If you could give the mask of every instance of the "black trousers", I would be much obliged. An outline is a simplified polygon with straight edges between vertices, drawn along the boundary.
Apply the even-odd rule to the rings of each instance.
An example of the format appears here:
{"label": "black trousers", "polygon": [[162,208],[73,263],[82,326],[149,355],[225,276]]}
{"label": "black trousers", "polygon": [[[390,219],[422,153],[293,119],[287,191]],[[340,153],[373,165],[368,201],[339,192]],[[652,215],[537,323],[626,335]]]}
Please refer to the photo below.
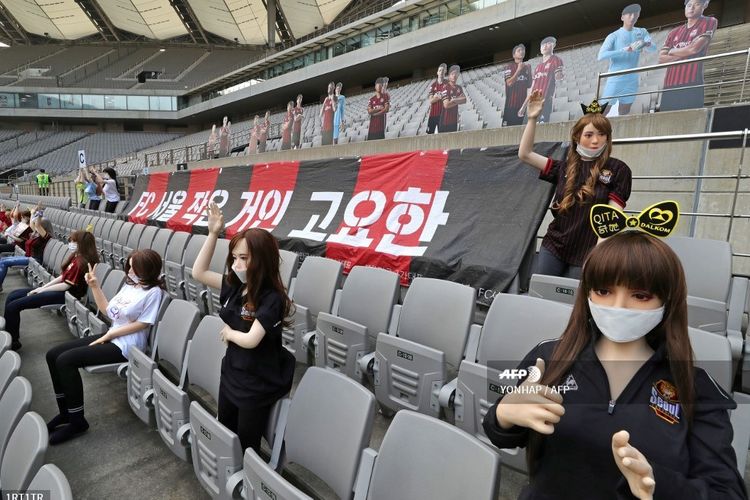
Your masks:
{"label": "black trousers", "polygon": [[431,116],[428,118],[427,129],[427,134],[432,134],[436,132],[436,130],[441,131],[443,130],[438,130],[438,126],[439,126],[441,120],[441,116],[439,115],[437,116]]}
{"label": "black trousers", "polygon": [[105,212],[110,213],[114,213],[119,202],[117,201],[107,201],[106,204],[105,208]]}
{"label": "black trousers", "polygon": [[97,200],[89,200],[89,207],[88,205],[89,210],[98,210],[101,202],[101,199]]}
{"label": "black trousers", "polygon": [[271,406],[256,408],[239,408],[232,403],[220,389],[219,395],[218,408],[218,419],[220,423],[238,435],[243,451],[250,447],[259,454],[260,448],[261,438],[267,426],[270,412]]}
{"label": "black trousers", "polygon": [[79,368],[93,365],[123,362],[127,361],[118,346],[110,342],[89,346],[90,343],[103,335],[97,335],[69,341],[51,348],[46,355],[46,359],[57,398],[64,396],[67,409],[72,412],[79,411],[83,406],[83,388]]}

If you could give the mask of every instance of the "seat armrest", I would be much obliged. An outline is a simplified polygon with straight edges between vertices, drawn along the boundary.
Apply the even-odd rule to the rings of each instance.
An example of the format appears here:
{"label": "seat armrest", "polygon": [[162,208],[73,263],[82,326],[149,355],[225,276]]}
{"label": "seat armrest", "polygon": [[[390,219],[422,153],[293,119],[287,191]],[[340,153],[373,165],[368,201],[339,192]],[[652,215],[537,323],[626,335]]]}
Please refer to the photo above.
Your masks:
{"label": "seat armrest", "polygon": [[455,378],[443,386],[440,390],[438,398],[439,405],[444,408],[449,408],[453,407],[453,402],[455,395],[457,384],[458,379]]}
{"label": "seat armrest", "polygon": [[371,448],[367,448],[362,450],[360,462],[357,473],[354,488],[354,495],[353,500],[366,500],[371,479],[378,453],[378,452]]}

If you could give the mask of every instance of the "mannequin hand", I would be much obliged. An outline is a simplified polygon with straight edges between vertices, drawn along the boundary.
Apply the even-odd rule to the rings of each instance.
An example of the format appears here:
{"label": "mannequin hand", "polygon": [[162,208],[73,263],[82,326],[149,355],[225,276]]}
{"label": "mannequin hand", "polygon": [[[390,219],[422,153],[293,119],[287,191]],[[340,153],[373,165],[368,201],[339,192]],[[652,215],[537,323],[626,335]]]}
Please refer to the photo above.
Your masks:
{"label": "mannequin hand", "polygon": [[614,459],[619,469],[628,482],[632,494],[642,500],[652,500],[655,489],[655,481],[652,468],[644,455],[629,443],[629,433],[623,430],[613,434],[612,441],[612,450]]}
{"label": "mannequin hand", "polygon": [[542,434],[553,434],[555,425],[565,413],[562,396],[550,387],[536,383],[542,378],[545,368],[545,361],[538,357],[535,367],[538,371],[534,377],[534,372],[521,384],[513,391],[504,396],[496,410],[496,418],[499,425],[504,428],[509,428],[514,425],[532,429]]}
{"label": "mannequin hand", "polygon": [[222,212],[218,206],[215,202],[211,202],[206,208],[206,211],[208,219],[208,229],[209,233],[217,235],[221,232],[224,227],[224,218]]}
{"label": "mannequin hand", "polygon": [[545,100],[540,90],[535,90],[530,94],[526,110],[526,113],[530,121],[531,119],[536,120],[541,114]]}

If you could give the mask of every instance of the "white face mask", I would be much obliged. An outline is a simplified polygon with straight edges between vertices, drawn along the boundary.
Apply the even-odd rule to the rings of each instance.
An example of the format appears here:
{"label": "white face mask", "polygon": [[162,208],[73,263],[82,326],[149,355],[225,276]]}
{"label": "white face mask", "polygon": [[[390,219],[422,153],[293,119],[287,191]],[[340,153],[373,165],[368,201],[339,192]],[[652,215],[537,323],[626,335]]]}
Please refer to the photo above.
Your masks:
{"label": "white face mask", "polygon": [[78,246],[76,242],[69,242],[68,245],[68,249],[72,252],[76,252],[78,248]]}
{"label": "white face mask", "polygon": [[131,271],[128,275],[128,277],[134,284],[138,285],[140,282],[140,278],[136,275],[133,273]]}
{"label": "white face mask", "polygon": [[577,145],[576,150],[580,156],[587,158],[592,158],[590,159],[598,158],[603,152],[608,144],[604,143],[600,148],[596,149],[592,149],[586,148],[579,144]]}
{"label": "white face mask", "polygon": [[652,330],[662,321],[665,307],[645,310],[620,308],[597,305],[589,299],[588,302],[592,317],[597,327],[605,337],[614,342],[621,343],[631,342],[642,338]]}
{"label": "white face mask", "polygon": [[247,270],[245,269],[238,270],[233,264],[232,269],[233,271],[240,281],[244,284],[247,282]]}

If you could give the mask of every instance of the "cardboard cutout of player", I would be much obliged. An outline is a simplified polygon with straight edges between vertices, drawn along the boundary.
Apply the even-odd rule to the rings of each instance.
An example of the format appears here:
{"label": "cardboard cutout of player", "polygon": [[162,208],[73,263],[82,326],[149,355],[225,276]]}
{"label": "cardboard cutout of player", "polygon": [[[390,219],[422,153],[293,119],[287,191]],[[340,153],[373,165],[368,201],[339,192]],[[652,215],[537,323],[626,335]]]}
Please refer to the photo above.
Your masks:
{"label": "cardboard cutout of player", "polygon": [[[653,53],[656,49],[647,30],[643,28],[635,27],[641,12],[641,6],[637,4],[631,4],[624,8],[621,15],[623,26],[606,37],[598,53],[598,61],[610,60],[609,72],[638,68],[640,55],[645,50]],[[615,103],[618,103],[618,115],[628,115],[636,96],[631,94],[637,93],[639,88],[639,73],[631,73],[631,74],[609,77],[601,94],[600,102],[610,104],[610,113]]]}
{"label": "cardboard cutout of player", "polygon": [[215,149],[217,141],[216,125],[213,123],[207,146],[207,154],[208,158],[214,158],[215,154]]}
{"label": "cardboard cutout of player", "polygon": [[428,100],[430,107],[427,128],[427,134],[431,134],[441,131],[438,129],[444,107],[443,104],[446,84],[445,77],[447,70],[447,64],[443,63],[438,67],[436,80],[430,86],[428,93]]}
{"label": "cardboard cutout of player", "polygon": [[342,82],[337,82],[335,89],[334,101],[335,107],[335,111],[333,129],[333,143],[338,144],[339,135],[343,133],[345,129],[345,119],[346,97],[342,94],[343,86]]}
{"label": "cardboard cutout of player", "polygon": [[545,123],[549,122],[552,111],[553,102],[556,86],[556,82],[564,78],[563,67],[563,62],[558,56],[554,55],[554,51],[557,40],[553,36],[549,36],[541,41],[540,48],[542,56],[542,60],[535,68],[533,74],[533,81],[530,92],[518,113],[519,116],[525,116],[529,97],[533,91],[538,90],[541,92],[544,99],[544,107],[538,119],[538,123]]}
{"label": "cardboard cutout of player", "polygon": [[531,68],[529,64],[523,62],[526,54],[526,48],[522,43],[514,47],[512,53],[514,61],[504,66],[502,74],[505,84],[505,104],[503,114],[502,126],[512,126],[522,124],[523,120],[519,113],[526,100],[527,95],[532,83],[532,79]]}
{"label": "cardboard cutout of player", "polygon": [[258,152],[263,154],[266,150],[267,144],[268,134],[270,127],[270,111],[266,111],[264,120],[260,126],[258,142]]}
{"label": "cardboard cutout of player", "polygon": [[439,128],[440,132],[453,132],[458,130],[459,114],[458,106],[462,104],[466,103],[466,97],[462,88],[457,82],[460,75],[460,66],[453,64],[450,68],[443,101],[443,111]]}
{"label": "cardboard cutout of player", "polygon": [[220,130],[219,139],[219,156],[224,157],[228,155],[229,149],[229,137],[231,133],[231,122],[229,121],[227,116],[224,116],[222,126]]}
{"label": "cardboard cutout of player", "polygon": [[293,109],[293,120],[292,141],[292,145],[294,149],[299,149],[301,146],[301,132],[302,122],[304,115],[304,111],[302,106],[302,102],[303,96],[299,93],[296,100],[296,105]]}
{"label": "cardboard cutout of player", "polygon": [[249,143],[248,145],[247,154],[256,154],[257,152],[258,139],[260,131],[259,118],[256,114],[253,121],[253,125],[250,131]]}
{"label": "cardboard cutout of player", "polygon": [[292,132],[294,116],[293,110],[294,108],[294,101],[289,101],[287,105],[287,110],[282,126],[282,135],[281,150],[290,150],[292,147]]}
{"label": "cardboard cutout of player", "polygon": [[334,98],[335,88],[335,82],[329,82],[327,89],[327,94],[320,109],[321,129],[321,145],[333,145],[333,140],[334,118],[336,107]]}
{"label": "cardboard cutout of player", "polygon": [[[717,18],[702,16],[710,0],[685,0],[685,16],[687,20],[686,24],[673,29],[668,35],[664,45],[661,49],[658,62],[663,63],[687,60],[705,56],[708,50],[709,44],[717,28]],[[660,111],[678,110],[682,109],[699,108],[704,106],[704,70],[702,61],[671,66],[667,68],[663,86],[664,90],[685,87],[699,86],[695,88],[688,88],[663,92],[661,98]]]}
{"label": "cardboard cutout of player", "polygon": [[378,78],[375,83],[375,95],[369,99],[367,112],[370,116],[370,120],[367,140],[376,140],[385,138],[385,119],[390,107],[389,103],[383,92],[383,78]]}

